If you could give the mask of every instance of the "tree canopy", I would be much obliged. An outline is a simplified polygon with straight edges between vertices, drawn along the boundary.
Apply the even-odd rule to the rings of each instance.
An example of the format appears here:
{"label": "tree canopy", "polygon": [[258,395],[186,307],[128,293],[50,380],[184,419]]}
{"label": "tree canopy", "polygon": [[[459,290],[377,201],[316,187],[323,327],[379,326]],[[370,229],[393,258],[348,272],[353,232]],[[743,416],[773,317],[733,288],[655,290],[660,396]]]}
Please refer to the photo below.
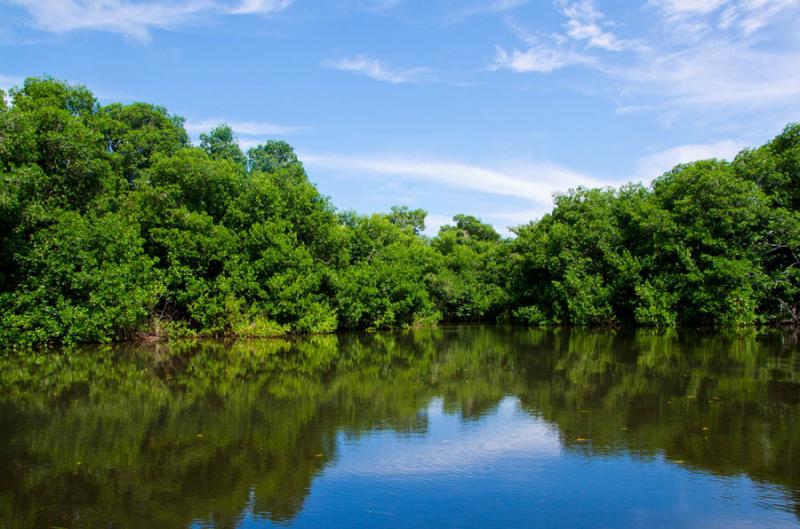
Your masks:
{"label": "tree canopy", "polygon": [[412,326],[447,321],[511,321],[532,325],[730,326],[800,322],[800,125],[793,124],[764,146],[743,151],[732,161],[708,160],[677,166],[648,186],[630,185],[615,189],[574,189],[556,196],[552,212],[514,230],[515,238],[505,238],[475,216],[459,214],[433,238],[424,235],[426,211],[396,205],[389,213],[368,215],[339,211],[315,188],[290,144],[272,139],[243,153],[230,126],[221,124],[192,144],[180,118],[159,106],[142,103],[101,105],[87,88],[47,78],[30,78],[6,96],[0,92],[0,342],[13,345],[115,341],[142,336],[213,335],[256,337],[290,333]]}

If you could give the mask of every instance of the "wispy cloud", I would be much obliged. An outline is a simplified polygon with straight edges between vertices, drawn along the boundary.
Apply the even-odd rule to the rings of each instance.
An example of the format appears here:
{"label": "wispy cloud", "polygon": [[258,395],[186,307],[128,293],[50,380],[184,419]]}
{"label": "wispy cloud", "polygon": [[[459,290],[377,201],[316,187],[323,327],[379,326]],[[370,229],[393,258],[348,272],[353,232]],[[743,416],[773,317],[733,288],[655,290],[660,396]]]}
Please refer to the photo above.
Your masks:
{"label": "wispy cloud", "polygon": [[396,156],[327,154],[302,153],[301,158],[308,167],[362,174],[366,177],[378,175],[417,180],[433,184],[440,184],[452,188],[524,199],[543,204],[550,204],[554,192],[577,186],[600,186],[601,182],[589,176],[552,163],[539,163],[519,162],[502,169],[465,163],[458,161],[425,158],[406,155]]}
{"label": "wispy cloud", "polygon": [[608,29],[611,24],[597,8],[592,0],[579,0],[571,2],[565,1],[560,2],[561,13],[566,17],[565,33],[537,35],[526,30],[516,23],[509,21],[510,25],[516,34],[529,46],[525,49],[507,49],[501,46],[496,46],[496,54],[488,69],[495,70],[507,69],[518,73],[536,72],[545,74],[570,65],[589,65],[596,60],[577,48],[577,44],[582,43],[587,50],[594,48],[609,51],[618,52],[631,47],[633,44],[618,37]]}
{"label": "wispy cloud", "polygon": [[[800,111],[800,49],[795,27],[785,22],[800,12],[800,0],[650,0],[642,14],[651,18],[639,28],[635,37],[621,37],[611,31],[619,27],[596,7],[592,0],[563,1],[558,6],[566,19],[564,34],[544,35],[523,29],[511,22],[512,29],[528,48],[509,50],[498,46],[491,70],[507,69],[519,73],[547,74],[570,65],[590,68],[603,74],[609,82],[608,87],[618,100],[620,112],[655,112],[673,118],[690,109],[694,116],[702,115],[723,120],[766,109],[784,109],[784,114]],[[767,34],[763,31],[768,26],[775,26],[777,30]],[[582,42],[583,49],[575,48]]]}
{"label": "wispy cloud", "polygon": [[398,68],[392,67],[380,60],[364,55],[357,55],[357,56],[335,60],[326,61],[324,65],[329,68],[344,71],[360,74],[375,80],[394,84],[409,83],[418,83],[430,79],[431,70],[426,67]]}
{"label": "wispy cloud", "polygon": [[30,14],[36,27],[42,30],[57,33],[62,33],[77,30],[93,30],[119,33],[136,40],[145,41],[150,40],[150,30],[168,28],[183,24],[201,15],[218,14],[242,14],[273,13],[287,8],[294,0],[238,0],[233,2],[217,0],[185,0],[172,2],[158,1],[136,2],[129,0],[12,0],[13,3],[27,10]]}
{"label": "wispy cloud", "polygon": [[674,147],[650,154],[639,160],[637,167],[637,174],[635,179],[648,184],[654,179],[677,165],[710,158],[729,160],[733,159],[744,146],[740,143],[732,140],[726,140],[709,144],[687,144]]}
{"label": "wispy cloud", "polygon": [[277,12],[287,9],[295,0],[238,0],[240,1],[227,3],[227,12],[234,14],[264,14]]}
{"label": "wispy cloud", "polygon": [[585,41],[588,48],[599,48],[611,51],[622,51],[625,47],[625,43],[605,27],[607,23],[604,16],[595,6],[593,0],[580,0],[575,2],[562,2],[562,10],[567,19],[566,27],[568,36],[577,40]]}
{"label": "wispy cloud", "polygon": [[[760,109],[788,105],[798,109],[797,101],[800,96],[800,49],[796,38],[782,39],[779,29],[768,36],[756,34],[770,24],[779,25],[782,20],[800,11],[800,0],[653,0],[662,14],[661,30],[671,36],[669,46],[639,55],[629,66],[609,68],[609,73],[633,87],[631,95],[657,96],[664,107],[673,108],[687,107],[720,110],[739,113]],[[797,32],[793,25],[788,31]]]}
{"label": "wispy cloud", "polygon": [[747,34],[754,32],[771,23],[778,17],[792,12],[796,12],[800,11],[800,3],[796,0],[743,0],[736,6],[730,6],[723,14],[726,18],[729,24],[738,23],[742,30]]}
{"label": "wispy cloud", "polygon": [[259,121],[232,121],[219,118],[209,118],[211,119],[194,120],[190,120],[185,123],[185,128],[189,134],[197,134],[209,131],[220,124],[226,124],[230,126],[236,134],[245,135],[258,135],[262,136],[295,134],[309,129],[305,126],[283,125],[269,122]]}
{"label": "wispy cloud", "polygon": [[684,29],[684,35],[700,34],[716,30],[736,30],[747,36],[768,25],[781,15],[800,10],[800,3],[796,0],[650,0],[650,4],[659,11],[667,22]]}
{"label": "wispy cloud", "polygon": [[677,17],[701,15],[708,14],[717,10],[730,0],[651,0],[650,3],[656,6],[664,12],[668,17]]}
{"label": "wispy cloud", "polygon": [[[680,164],[709,159],[732,160],[742,149],[746,147],[745,143],[733,140],[724,140],[706,144],[684,144],[653,152],[639,159],[635,167],[635,173],[624,181],[641,182],[648,185],[656,178]],[[517,210],[491,211],[484,212],[480,215],[496,226],[517,226],[539,218],[550,210],[537,204],[537,207]],[[585,179],[574,179],[554,188],[551,193],[564,191],[578,186],[597,187],[617,186],[622,182],[601,181],[593,178],[585,177]]]}
{"label": "wispy cloud", "polygon": [[494,60],[489,66],[489,70],[496,70],[507,69],[517,73],[533,72],[548,73],[566,66],[577,64],[587,63],[590,59],[580,54],[568,50],[555,48],[544,45],[536,45],[524,50],[515,49],[507,50],[501,46],[497,46]]}
{"label": "wispy cloud", "polygon": [[437,213],[429,213],[425,219],[425,227],[424,234],[432,237],[433,236],[437,235],[441,227],[448,224],[453,225],[452,215],[448,215]]}
{"label": "wispy cloud", "polygon": [[[373,184],[377,182],[403,189],[412,181],[423,183],[428,193],[438,184],[462,192],[474,192],[484,196],[486,205],[491,203],[488,196],[511,197],[524,201],[512,209],[506,207],[494,208],[490,206],[477,214],[505,234],[509,234],[509,227],[520,225],[540,218],[552,209],[554,194],[580,187],[593,188],[615,186],[628,181],[639,181],[646,184],[679,164],[713,158],[731,160],[745,145],[739,141],[725,140],[706,144],[684,144],[653,152],[639,159],[630,175],[625,178],[612,180],[600,178],[553,163],[539,163],[518,159],[499,168],[462,162],[409,155],[368,155],[299,153],[305,166],[313,172],[324,171],[347,174],[351,178],[361,178]],[[426,233],[433,236],[442,225],[451,223],[450,216],[439,212],[428,216],[426,223]]]}
{"label": "wispy cloud", "polygon": [[678,107],[735,108],[743,110],[788,103],[796,103],[800,93],[800,51],[764,51],[746,43],[718,40],[672,52],[656,54],[639,58],[634,64],[620,66],[608,65],[600,67],[609,75],[625,82],[630,96],[657,96],[661,107],[673,108]]}

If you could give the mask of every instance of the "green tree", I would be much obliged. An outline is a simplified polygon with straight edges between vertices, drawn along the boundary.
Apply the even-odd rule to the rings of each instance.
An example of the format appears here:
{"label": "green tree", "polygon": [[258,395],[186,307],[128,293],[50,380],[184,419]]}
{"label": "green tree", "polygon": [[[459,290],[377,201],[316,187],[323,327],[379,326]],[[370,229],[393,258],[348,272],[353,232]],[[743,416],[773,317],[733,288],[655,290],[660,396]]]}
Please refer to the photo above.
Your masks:
{"label": "green tree", "polygon": [[495,318],[501,313],[507,300],[505,287],[508,270],[508,245],[490,225],[483,223],[475,217],[460,214],[453,217],[456,226],[446,225],[441,227],[438,236],[432,240],[432,245],[442,256],[441,265],[429,279],[431,293],[445,319],[451,321],[476,321]]}
{"label": "green tree", "polygon": [[14,291],[0,294],[0,306],[3,314],[0,326],[0,339],[5,343],[25,342],[30,343],[58,341],[67,343],[104,342],[132,337],[146,321],[163,290],[158,275],[153,267],[154,260],[144,254],[137,226],[128,218],[112,213],[83,216],[76,212],[64,211],[54,215],[55,223],[33,235],[30,251],[19,262],[23,278]]}
{"label": "green tree", "polygon": [[249,171],[254,172],[271,172],[290,167],[300,165],[300,163],[292,147],[287,142],[276,140],[269,140],[264,144],[250,148],[247,152],[247,166]]}
{"label": "green tree", "polygon": [[405,206],[392,206],[389,213],[387,215],[387,219],[393,224],[403,229],[407,229],[416,235],[421,234],[425,229],[425,219],[428,213],[421,209],[416,209],[412,210]]}
{"label": "green tree", "polygon": [[204,133],[200,134],[200,146],[212,159],[219,160],[228,160],[244,167],[246,163],[246,159],[244,154],[240,148],[237,140],[231,127],[225,124],[221,124],[214,128],[208,133]]}
{"label": "green tree", "polygon": [[117,170],[122,172],[128,182],[132,183],[140,175],[141,171],[148,168],[156,155],[174,155],[180,150],[189,146],[189,138],[183,127],[184,122],[183,118],[169,114],[164,108],[143,103],[127,105],[112,103],[99,109],[92,123],[103,135],[107,150],[112,153],[112,164],[118,165]]}
{"label": "green tree", "polygon": [[742,152],[732,163],[710,160],[677,166],[649,186],[629,185],[614,189],[577,189],[556,195],[554,209],[540,219],[514,229],[515,238],[505,240],[492,226],[471,215],[459,214],[433,238],[424,236],[426,211],[396,205],[386,214],[363,215],[337,211],[329,199],[319,192],[288,143],[271,140],[243,154],[229,125],[221,125],[201,136],[199,146],[191,145],[181,118],[160,107],[143,103],[100,105],[88,89],[47,78],[32,78],[0,98],[0,334],[7,343],[106,341],[147,333],[262,336],[291,332],[327,332],[342,329],[405,327],[447,321],[510,320],[532,325],[616,326],[630,324],[661,327],[680,325],[728,326],[800,322],[800,125],[793,124],[764,146]]}

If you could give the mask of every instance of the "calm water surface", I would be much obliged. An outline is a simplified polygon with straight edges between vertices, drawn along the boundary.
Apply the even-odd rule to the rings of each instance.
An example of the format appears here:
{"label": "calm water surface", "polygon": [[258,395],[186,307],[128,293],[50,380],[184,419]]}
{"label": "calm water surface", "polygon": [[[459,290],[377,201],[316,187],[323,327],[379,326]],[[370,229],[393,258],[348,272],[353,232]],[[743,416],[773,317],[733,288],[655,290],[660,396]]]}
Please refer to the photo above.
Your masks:
{"label": "calm water surface", "polygon": [[488,327],[459,327],[399,333],[310,337],[302,340],[104,348],[45,354],[24,359],[0,355],[0,528],[261,528],[270,527],[415,528],[800,528],[800,349],[794,336],[743,334],[717,335],[534,331]]}

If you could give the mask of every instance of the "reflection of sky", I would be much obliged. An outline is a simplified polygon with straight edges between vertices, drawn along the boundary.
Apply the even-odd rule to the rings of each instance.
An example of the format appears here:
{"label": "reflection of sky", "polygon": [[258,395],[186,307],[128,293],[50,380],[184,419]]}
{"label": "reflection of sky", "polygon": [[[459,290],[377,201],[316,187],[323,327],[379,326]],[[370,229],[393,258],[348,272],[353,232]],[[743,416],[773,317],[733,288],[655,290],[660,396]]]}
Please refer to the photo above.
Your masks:
{"label": "reflection of sky", "polygon": [[[457,415],[445,413],[440,399],[433,400],[427,408],[428,427],[424,433],[404,434],[381,430],[355,438],[339,436],[336,461],[315,479],[303,510],[288,526],[297,528],[354,527],[417,528],[609,528],[727,528],[735,529],[800,527],[797,518],[790,512],[774,507],[789,504],[780,488],[756,484],[744,476],[723,478],[690,470],[660,458],[644,459],[625,455],[590,457],[585,452],[561,450],[557,431],[552,426],[519,410],[517,399],[508,398],[480,420],[465,421]],[[241,529],[271,526],[267,518],[248,511],[239,524]]]}
{"label": "reflection of sky", "polygon": [[524,457],[537,460],[556,458],[561,451],[557,432],[541,420],[529,418],[521,419],[517,400],[508,398],[503,400],[493,414],[482,421],[464,422],[457,415],[445,413],[442,399],[434,399],[427,408],[428,428],[424,434],[400,434],[381,432],[355,440],[341,436],[338,441],[342,454],[338,464],[327,472],[329,477],[340,479],[355,475],[377,476],[387,479],[448,473],[471,473],[488,470],[507,457]]}

